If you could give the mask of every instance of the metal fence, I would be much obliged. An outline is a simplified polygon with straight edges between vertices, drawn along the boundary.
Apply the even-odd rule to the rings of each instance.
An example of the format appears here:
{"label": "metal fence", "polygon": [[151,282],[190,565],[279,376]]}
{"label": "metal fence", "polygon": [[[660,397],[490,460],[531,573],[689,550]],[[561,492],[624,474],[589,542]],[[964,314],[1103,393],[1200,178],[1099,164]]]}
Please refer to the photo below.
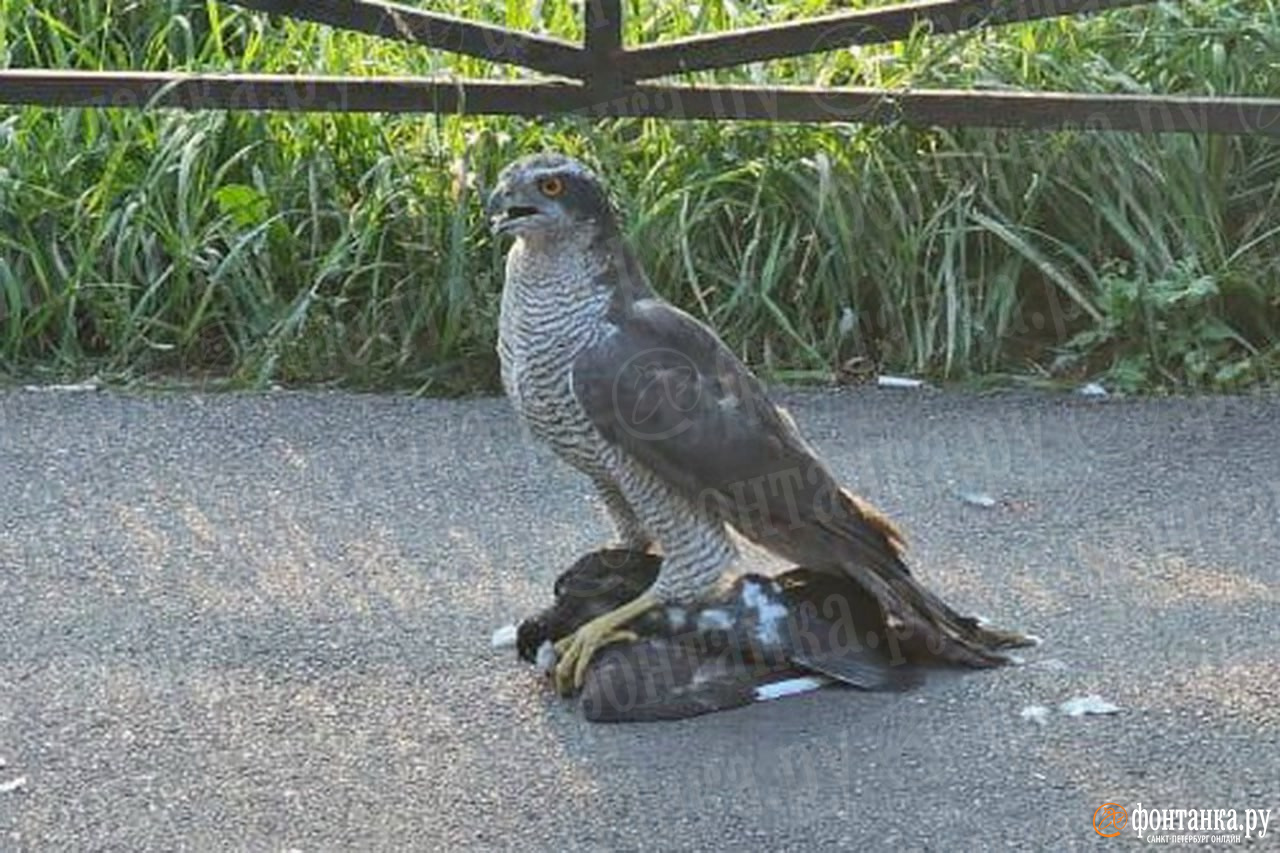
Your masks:
{"label": "metal fence", "polygon": [[236,0],[241,7],[521,67],[549,76],[537,81],[438,80],[406,77],[364,78],[294,75],[58,71],[50,69],[0,70],[0,103],[74,107],[153,107],[205,109],[539,115],[570,113],[596,117],[655,116],[676,119],[903,123],[915,125],[1009,127],[1040,129],[1072,127],[1141,132],[1200,132],[1280,136],[1280,98],[1081,94],[1077,93],[703,85],[652,82],[655,78],[904,39],[921,26],[936,34],[1148,4],[1154,0],[930,0],[631,47],[622,44],[622,0],[586,0],[584,44],[469,21],[416,8],[366,0]]}

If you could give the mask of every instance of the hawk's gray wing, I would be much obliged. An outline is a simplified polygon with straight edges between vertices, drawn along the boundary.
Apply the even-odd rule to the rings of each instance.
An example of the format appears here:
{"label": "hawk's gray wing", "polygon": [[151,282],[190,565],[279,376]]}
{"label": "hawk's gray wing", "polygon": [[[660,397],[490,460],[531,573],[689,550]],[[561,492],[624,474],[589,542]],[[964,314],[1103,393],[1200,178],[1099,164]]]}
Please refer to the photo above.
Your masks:
{"label": "hawk's gray wing", "polygon": [[[573,368],[573,391],[599,433],[691,501],[717,506],[744,535],[804,563],[845,563],[824,540],[834,536],[861,551],[857,563],[893,575],[907,573],[899,557],[901,536],[883,516],[842,489],[795,428],[788,415],[770,401],[761,383],[705,325],[667,303],[650,299],[637,302],[619,320],[616,331],[580,355]],[[872,591],[881,585],[864,578]]]}

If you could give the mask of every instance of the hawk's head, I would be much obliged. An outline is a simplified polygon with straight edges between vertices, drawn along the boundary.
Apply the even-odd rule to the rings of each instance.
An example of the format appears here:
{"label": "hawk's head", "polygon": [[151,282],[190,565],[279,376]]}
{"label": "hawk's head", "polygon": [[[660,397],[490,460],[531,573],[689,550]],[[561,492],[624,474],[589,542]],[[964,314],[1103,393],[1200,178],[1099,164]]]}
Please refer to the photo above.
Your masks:
{"label": "hawk's head", "polygon": [[568,231],[580,232],[585,228],[604,234],[616,229],[615,212],[602,182],[586,165],[575,159],[558,153],[545,153],[525,157],[510,164],[501,173],[487,203],[491,226],[495,233],[528,236]]}

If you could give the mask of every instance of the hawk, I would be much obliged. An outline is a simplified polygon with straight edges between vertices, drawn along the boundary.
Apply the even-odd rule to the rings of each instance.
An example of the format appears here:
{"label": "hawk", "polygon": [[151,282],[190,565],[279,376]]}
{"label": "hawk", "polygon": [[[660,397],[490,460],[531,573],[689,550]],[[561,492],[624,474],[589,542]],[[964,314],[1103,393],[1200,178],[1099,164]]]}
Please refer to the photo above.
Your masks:
{"label": "hawk", "polygon": [[738,554],[731,529],[793,564],[851,579],[879,604],[892,631],[928,639],[943,659],[981,668],[1006,661],[997,649],[1029,642],[1019,635],[992,629],[954,611],[915,579],[903,561],[903,538],[895,526],[871,505],[842,487],[784,410],[772,402],[762,384],[708,326],[659,297],[624,239],[619,216],[601,180],[581,161],[553,152],[524,157],[504,168],[486,204],[493,232],[515,238],[507,254],[497,342],[503,388],[530,433],[593,482],[618,532],[621,547],[636,551],[661,550],[662,565],[652,586],[632,599],[584,624],[557,644],[556,686],[565,694],[580,687],[593,653],[606,644],[635,637],[626,624],[657,605],[692,604],[710,594]]}

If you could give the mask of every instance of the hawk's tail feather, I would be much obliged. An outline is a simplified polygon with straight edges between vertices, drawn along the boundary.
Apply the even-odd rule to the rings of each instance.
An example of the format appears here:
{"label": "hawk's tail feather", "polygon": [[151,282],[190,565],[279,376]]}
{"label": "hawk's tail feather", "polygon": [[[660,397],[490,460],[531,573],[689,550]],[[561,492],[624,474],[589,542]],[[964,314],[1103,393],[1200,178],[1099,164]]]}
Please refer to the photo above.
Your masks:
{"label": "hawk's tail feather", "polygon": [[985,624],[977,618],[960,614],[919,582],[908,570],[902,558],[903,540],[897,529],[867,503],[841,489],[842,503],[849,514],[844,524],[837,523],[831,532],[836,533],[840,544],[838,558],[839,568],[876,598],[885,614],[885,626],[890,652],[913,662],[940,662],[975,668],[992,668],[1013,662],[1006,650],[1034,645],[1035,639],[1020,633]]}

